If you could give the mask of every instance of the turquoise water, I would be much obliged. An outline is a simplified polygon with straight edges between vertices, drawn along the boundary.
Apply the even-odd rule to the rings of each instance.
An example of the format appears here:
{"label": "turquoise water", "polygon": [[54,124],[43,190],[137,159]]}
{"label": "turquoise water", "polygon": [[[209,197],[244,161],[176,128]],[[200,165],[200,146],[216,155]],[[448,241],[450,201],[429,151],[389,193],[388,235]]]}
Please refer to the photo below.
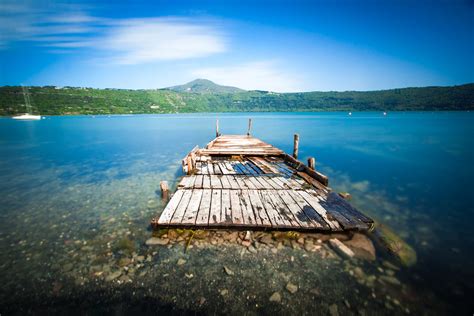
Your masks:
{"label": "turquoise water", "polygon": [[[473,156],[474,117],[473,113],[373,113],[343,113],[255,113],[217,114],[49,117],[40,121],[20,122],[5,118],[0,119],[0,280],[0,314],[21,310],[32,312],[51,310],[64,313],[79,308],[94,312],[154,312],[158,311],[218,313],[270,313],[275,311],[313,314],[318,305],[322,311],[337,303],[340,314],[352,313],[419,314],[472,313],[474,250],[472,181],[474,177]],[[347,261],[316,257],[288,249],[277,254],[261,252],[254,256],[245,256],[231,246],[196,247],[186,253],[176,248],[151,249],[143,244],[152,235],[147,223],[164,208],[158,196],[159,181],[166,180],[173,186],[181,175],[180,160],[196,144],[202,147],[214,137],[216,116],[223,134],[242,134],[246,132],[248,116],[253,118],[253,135],[288,152],[292,151],[293,133],[300,133],[300,159],[304,161],[310,156],[316,157],[317,169],[329,176],[333,190],[350,192],[353,198],[351,202],[361,210],[390,227],[416,249],[418,257],[417,265],[395,272],[403,285],[388,292],[382,285],[367,288],[354,281],[348,273]],[[114,268],[125,251],[147,258],[122,285],[113,284],[99,277]],[[289,280],[297,281],[301,289],[294,296],[285,292],[280,306],[270,303],[267,298]],[[381,262],[360,264],[367,273],[378,273]],[[223,263],[231,267],[239,277],[231,279],[221,273]],[[181,267],[173,264],[181,257],[188,262]],[[230,295],[219,295],[224,287]]]}

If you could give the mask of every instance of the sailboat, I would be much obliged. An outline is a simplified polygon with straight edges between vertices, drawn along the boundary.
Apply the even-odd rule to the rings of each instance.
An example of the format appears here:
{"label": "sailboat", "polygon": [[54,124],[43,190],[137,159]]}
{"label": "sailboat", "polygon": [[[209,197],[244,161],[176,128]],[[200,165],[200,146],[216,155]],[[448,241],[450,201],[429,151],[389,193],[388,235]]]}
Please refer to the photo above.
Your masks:
{"label": "sailboat", "polygon": [[39,115],[28,114],[31,112],[30,98],[29,95],[27,88],[23,86],[22,89],[25,101],[26,107],[28,112],[27,113],[16,116],[13,116],[12,119],[21,120],[41,120],[41,116]]}

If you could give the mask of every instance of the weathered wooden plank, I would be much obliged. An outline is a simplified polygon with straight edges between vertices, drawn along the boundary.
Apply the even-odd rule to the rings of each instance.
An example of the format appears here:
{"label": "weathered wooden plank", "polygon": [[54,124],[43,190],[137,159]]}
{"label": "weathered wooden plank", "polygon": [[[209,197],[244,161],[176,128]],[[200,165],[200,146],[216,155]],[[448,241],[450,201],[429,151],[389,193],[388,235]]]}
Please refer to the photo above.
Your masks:
{"label": "weathered wooden plank", "polygon": [[274,173],[274,170],[273,170],[267,166],[263,163],[262,162],[260,157],[248,157],[247,159],[251,161],[264,173]]}
{"label": "weathered wooden plank", "polygon": [[209,189],[204,189],[202,193],[202,196],[197,215],[195,223],[196,225],[207,226],[209,221],[210,208],[212,191]]}
{"label": "weathered wooden plank", "polygon": [[318,213],[319,217],[323,219],[330,227],[333,230],[342,230],[342,228],[340,224],[339,225],[339,220],[336,221],[333,213],[328,213],[328,211],[320,204],[318,199],[315,197],[302,190],[298,191],[294,191],[299,193],[298,195],[304,198],[305,201],[311,205],[314,210]]}
{"label": "weathered wooden plank", "polygon": [[226,176],[226,177],[230,184],[232,190],[233,189],[240,189],[239,183],[236,181],[235,176],[229,175],[230,176]]}
{"label": "weathered wooden plank", "polygon": [[181,222],[183,224],[193,224],[195,223],[200,204],[203,193],[204,190],[193,190],[192,195]]}
{"label": "weathered wooden plank", "polygon": [[[337,194],[333,192],[330,192],[327,197],[327,199],[328,203],[332,203],[337,204],[346,209],[348,213],[349,213],[356,218],[363,222],[368,224],[372,224],[373,220],[363,214],[353,207],[352,205],[342,198]],[[313,192],[309,191],[310,193],[314,194],[317,192]]]}
{"label": "weathered wooden plank", "polygon": [[296,221],[303,227],[313,227],[313,224],[310,218],[305,214],[303,210],[294,200],[288,192],[289,191],[283,190],[278,190],[277,193],[284,203],[284,205],[293,215]]}
{"label": "weathered wooden plank", "polygon": [[207,168],[209,176],[210,175],[214,175],[214,172],[213,163],[214,162],[210,161],[207,164]]}
{"label": "weathered wooden plank", "polygon": [[271,203],[274,205],[275,209],[280,215],[283,218],[294,228],[298,228],[302,226],[300,222],[287,206],[286,204],[279,195],[278,192],[282,191],[286,191],[284,190],[268,190],[268,194],[271,199]]}
{"label": "weathered wooden plank", "polygon": [[222,190],[221,203],[221,220],[222,224],[232,224],[232,211],[231,207],[230,194],[229,190]]}
{"label": "weathered wooden plank", "polygon": [[[202,161],[198,160],[196,162],[196,174],[202,174]],[[199,159],[198,157],[197,159]]]}
{"label": "weathered wooden plank", "polygon": [[222,190],[218,189],[214,189],[216,190],[212,190],[211,206],[210,209],[209,224],[210,226],[214,225],[218,225],[221,221],[221,194]]}
{"label": "weathered wooden plank", "polygon": [[234,176],[234,178],[238,184],[241,189],[248,189],[248,188],[247,184],[243,181],[243,177],[245,177],[241,175],[238,175]]}
{"label": "weathered wooden plank", "polygon": [[183,190],[178,190],[173,196],[163,211],[158,221],[159,224],[169,224],[169,223],[173,216],[179,203],[180,202],[183,195]]}
{"label": "weathered wooden plank", "polygon": [[284,189],[274,181],[273,182],[273,177],[266,177],[266,180],[273,189]]}
{"label": "weathered wooden plank", "polygon": [[282,189],[286,189],[285,183],[281,180],[284,177],[276,176],[271,178],[273,179],[272,180],[279,186],[279,190],[280,188]]}
{"label": "weathered wooden plank", "polygon": [[221,175],[223,174],[221,170],[218,162],[215,162],[211,165],[213,165],[214,174],[217,175]]}
{"label": "weathered wooden plank", "polygon": [[256,175],[259,175],[264,173],[255,163],[250,160],[246,159],[248,160],[246,162],[249,167],[253,169]]}
{"label": "weathered wooden plank", "polygon": [[201,167],[201,172],[203,175],[207,175],[209,174],[208,167],[208,162],[202,162]]}
{"label": "weathered wooden plank", "polygon": [[184,176],[180,181],[177,186],[178,188],[182,188],[189,187],[190,177],[188,176]]}
{"label": "weathered wooden plank", "polygon": [[250,179],[252,178],[248,176],[243,176],[245,177],[242,177],[243,182],[244,182],[247,187],[247,188],[252,189],[257,189],[257,188],[254,184]]}
{"label": "weathered wooden plank", "polygon": [[221,185],[220,177],[216,175],[212,175],[210,176],[211,188],[213,189],[217,189],[222,188],[222,183]]}
{"label": "weathered wooden plank", "polygon": [[194,183],[194,188],[199,189],[201,189],[203,186],[203,177],[205,176],[201,175],[197,175]]}
{"label": "weathered wooden plank", "polygon": [[260,183],[262,189],[273,189],[273,188],[268,182],[266,179],[269,178],[266,176],[258,176],[254,178]]}
{"label": "weathered wooden plank", "polygon": [[266,188],[257,180],[258,176],[256,177],[250,176],[252,177],[248,177],[249,181],[253,184],[256,189],[261,190]]}
{"label": "weathered wooden plank", "polygon": [[322,192],[328,193],[328,191],[327,187],[322,184],[318,181],[307,174],[303,172],[297,172],[297,174],[307,182],[319,190],[324,191]]}
{"label": "weathered wooden plank", "polygon": [[180,191],[184,192],[178,206],[177,207],[170,221],[170,224],[180,224],[182,220],[184,214],[187,208],[192,194],[192,190],[178,190],[176,193]]}
{"label": "weathered wooden plank", "polygon": [[350,213],[349,213],[345,207],[341,207],[335,200],[334,198],[328,199],[328,196],[315,196],[316,194],[312,194],[305,192],[309,196],[316,197],[323,208],[330,214],[346,229],[367,229],[368,225],[364,222],[360,221]]}
{"label": "weathered wooden plank", "polygon": [[243,218],[239,195],[240,192],[236,190],[229,190],[231,207],[232,221],[233,225],[241,225],[244,223]]}
{"label": "weathered wooden plank", "polygon": [[218,176],[220,179],[222,186],[223,189],[232,189],[231,185],[229,181],[229,177],[228,175],[224,175],[222,176]]}
{"label": "weathered wooden plank", "polygon": [[262,222],[261,222],[260,218],[256,218],[252,207],[249,195],[249,191],[247,190],[240,190],[242,191],[237,191],[239,192],[239,196],[241,207],[243,219],[243,222],[248,225],[261,225]]}
{"label": "weathered wooden plank", "polygon": [[246,169],[246,173],[249,175],[255,176],[258,175],[258,172],[255,171],[251,164],[252,163],[248,161],[244,161],[243,164],[244,168]]}
{"label": "weathered wooden plank", "polygon": [[211,177],[210,175],[206,175],[204,176],[203,177],[203,182],[202,187],[205,189],[210,189],[211,187]]}
{"label": "weathered wooden plank", "polygon": [[276,227],[289,228],[293,227],[290,222],[279,213],[277,208],[276,207],[273,203],[272,198],[269,194],[270,190],[261,190],[256,192],[258,192],[258,193],[263,206],[265,209],[270,221],[271,221],[273,226]]}
{"label": "weathered wooden plank", "polygon": [[230,171],[228,170],[226,165],[224,161],[220,161],[222,162],[218,162],[218,164],[223,175],[227,175],[230,174]]}
{"label": "weathered wooden plank", "polygon": [[328,225],[321,217],[311,204],[308,203],[302,196],[297,193],[302,191],[288,190],[290,191],[287,191],[303,211],[307,217],[311,220],[313,227],[317,228],[318,229],[324,229],[324,227],[329,227]]}
{"label": "weathered wooden plank", "polygon": [[225,163],[224,163],[226,167],[227,171],[228,169],[228,174],[234,174],[236,173],[232,165],[229,161],[225,161]]}
{"label": "weathered wooden plank", "polygon": [[271,221],[261,201],[257,190],[249,190],[249,195],[251,203],[251,205],[254,211],[255,216],[259,218],[261,221],[261,226],[264,227],[270,227],[275,225],[271,222]]}

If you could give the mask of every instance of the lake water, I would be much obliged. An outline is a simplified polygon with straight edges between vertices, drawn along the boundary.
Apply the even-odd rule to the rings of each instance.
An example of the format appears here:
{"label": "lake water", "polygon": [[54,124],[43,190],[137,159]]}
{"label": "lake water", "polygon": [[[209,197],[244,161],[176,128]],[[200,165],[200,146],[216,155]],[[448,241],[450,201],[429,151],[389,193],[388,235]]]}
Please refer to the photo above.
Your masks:
{"label": "lake water", "polygon": [[[472,314],[474,287],[473,179],[474,113],[375,113],[365,112],[349,116],[345,113],[257,113],[217,114],[48,117],[40,121],[21,122],[5,118],[0,119],[0,314],[53,311],[62,313],[83,310],[93,313],[112,312],[237,313],[253,314],[268,313],[326,314],[335,303],[340,314]],[[332,189],[351,193],[353,205],[395,231],[417,251],[418,263],[412,267],[395,270],[395,276],[401,283],[389,286],[379,283],[366,287],[351,275],[355,264],[376,278],[385,271],[382,261],[355,263],[337,258],[324,258],[301,250],[288,248],[276,253],[261,251],[254,255],[243,254],[239,248],[229,245],[192,247],[185,252],[179,247],[147,247],[144,242],[153,235],[148,223],[164,206],[159,197],[159,181],[166,180],[174,187],[181,174],[180,160],[195,145],[203,146],[214,137],[216,116],[218,115],[222,134],[242,134],[246,132],[248,116],[253,118],[253,135],[288,152],[292,151],[293,133],[300,133],[300,158],[303,162],[310,156],[316,157],[317,169],[328,175]],[[126,255],[147,258],[121,274],[123,282],[108,281],[106,276],[124,265],[121,261]],[[288,281],[298,285],[299,291],[292,294],[284,289]],[[276,291],[281,294],[281,302],[270,302],[269,297]],[[223,265],[232,270],[234,275],[223,273]],[[180,258],[187,261],[181,265],[175,264]]]}

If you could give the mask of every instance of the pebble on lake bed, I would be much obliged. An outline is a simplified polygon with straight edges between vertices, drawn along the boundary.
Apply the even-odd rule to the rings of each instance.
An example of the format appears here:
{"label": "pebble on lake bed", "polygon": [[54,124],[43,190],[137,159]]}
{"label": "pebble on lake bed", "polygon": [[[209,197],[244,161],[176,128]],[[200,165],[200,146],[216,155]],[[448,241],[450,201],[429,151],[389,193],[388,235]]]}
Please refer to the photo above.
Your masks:
{"label": "pebble on lake bed", "polygon": [[287,282],[286,289],[292,294],[297,293],[298,289],[297,285],[293,284],[290,281],[288,284]]}
{"label": "pebble on lake bed", "polygon": [[270,296],[269,301],[272,302],[277,302],[277,303],[281,302],[281,294],[279,292],[275,292]]}
{"label": "pebble on lake bed", "polygon": [[157,238],[158,237],[153,237],[146,240],[145,244],[149,246],[158,245],[167,245],[169,243],[169,239]]}

